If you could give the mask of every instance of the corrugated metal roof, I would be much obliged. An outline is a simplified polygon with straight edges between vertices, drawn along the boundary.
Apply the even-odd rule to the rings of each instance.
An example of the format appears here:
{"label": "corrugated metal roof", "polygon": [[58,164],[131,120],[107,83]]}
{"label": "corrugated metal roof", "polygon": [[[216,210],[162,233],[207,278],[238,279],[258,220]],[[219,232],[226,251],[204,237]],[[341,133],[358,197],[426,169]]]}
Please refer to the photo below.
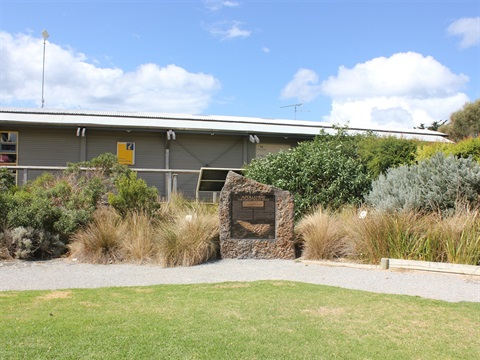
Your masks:
{"label": "corrugated metal roof", "polygon": [[[334,126],[328,123],[311,121],[228,116],[179,114],[167,113],[140,112],[80,110],[17,108],[0,108],[0,121],[7,123],[42,124],[69,126],[116,127],[166,130],[171,129],[179,131],[218,132],[249,133],[289,136],[314,136],[319,134],[321,130],[328,132],[335,132]],[[408,138],[415,138],[428,141],[438,141],[449,142],[445,134],[434,131],[419,129],[393,129],[371,128],[348,128],[348,132],[364,132],[369,131],[383,135],[391,135]]]}

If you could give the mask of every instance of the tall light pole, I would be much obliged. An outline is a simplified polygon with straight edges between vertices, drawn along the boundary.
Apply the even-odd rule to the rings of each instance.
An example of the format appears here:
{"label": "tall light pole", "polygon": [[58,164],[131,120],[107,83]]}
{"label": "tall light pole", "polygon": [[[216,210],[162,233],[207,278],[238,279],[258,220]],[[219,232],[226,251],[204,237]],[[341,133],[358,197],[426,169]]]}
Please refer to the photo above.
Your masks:
{"label": "tall light pole", "polygon": [[45,100],[44,99],[44,92],[45,66],[45,56],[46,40],[49,36],[47,30],[43,30],[42,32],[43,40],[44,38],[43,49],[43,60],[42,79],[42,104],[41,106],[43,109]]}

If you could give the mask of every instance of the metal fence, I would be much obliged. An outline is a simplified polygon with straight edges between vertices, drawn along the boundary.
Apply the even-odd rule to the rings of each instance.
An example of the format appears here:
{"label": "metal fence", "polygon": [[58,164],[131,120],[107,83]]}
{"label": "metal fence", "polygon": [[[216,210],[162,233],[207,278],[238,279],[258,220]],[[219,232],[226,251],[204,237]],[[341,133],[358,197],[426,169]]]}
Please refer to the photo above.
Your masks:
{"label": "metal fence", "polygon": [[[131,168],[131,170],[140,173],[161,173],[166,174],[166,194],[167,200],[170,200],[173,193],[177,193],[178,189],[178,174],[199,174],[200,170],[172,169],[161,169],[139,168]],[[17,183],[23,185],[27,183],[28,179],[28,170],[43,171],[62,171],[68,168],[65,166],[4,166],[8,169],[17,171]],[[92,171],[96,169],[90,168],[86,168],[82,167],[81,170],[86,171]]]}

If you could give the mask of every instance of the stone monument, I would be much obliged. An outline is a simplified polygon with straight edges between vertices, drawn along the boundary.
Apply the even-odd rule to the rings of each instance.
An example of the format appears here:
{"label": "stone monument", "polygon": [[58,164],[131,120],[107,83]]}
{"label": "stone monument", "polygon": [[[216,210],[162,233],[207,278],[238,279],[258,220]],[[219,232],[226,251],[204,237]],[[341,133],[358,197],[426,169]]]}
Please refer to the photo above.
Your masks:
{"label": "stone monument", "polygon": [[294,238],[294,203],[293,196],[287,191],[251,180],[231,171],[227,176],[225,183],[220,195],[219,211],[220,215],[220,252],[222,258],[295,259]]}

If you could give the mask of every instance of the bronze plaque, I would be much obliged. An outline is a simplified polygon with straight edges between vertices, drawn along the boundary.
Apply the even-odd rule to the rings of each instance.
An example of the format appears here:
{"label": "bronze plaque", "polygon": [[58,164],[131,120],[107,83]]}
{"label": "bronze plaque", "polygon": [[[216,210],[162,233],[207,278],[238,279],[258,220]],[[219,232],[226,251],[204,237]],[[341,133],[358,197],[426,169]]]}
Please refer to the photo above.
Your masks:
{"label": "bronze plaque", "polygon": [[232,194],[231,223],[231,239],[275,239],[275,196],[266,194]]}
{"label": "bronze plaque", "polygon": [[265,204],[265,202],[260,200],[248,200],[242,202],[242,207],[245,208],[264,208]]}

